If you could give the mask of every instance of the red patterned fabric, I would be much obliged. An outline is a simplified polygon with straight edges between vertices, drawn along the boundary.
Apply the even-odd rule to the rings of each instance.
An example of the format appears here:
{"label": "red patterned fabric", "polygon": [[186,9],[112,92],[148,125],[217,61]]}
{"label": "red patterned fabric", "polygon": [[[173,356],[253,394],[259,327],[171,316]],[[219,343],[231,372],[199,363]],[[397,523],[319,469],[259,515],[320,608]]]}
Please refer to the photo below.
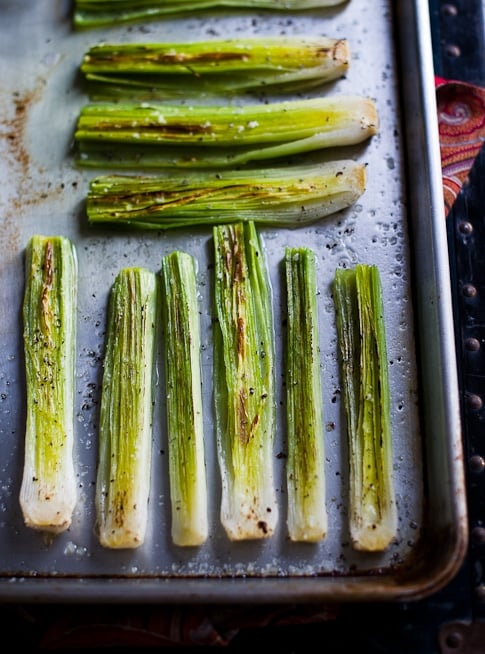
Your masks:
{"label": "red patterned fabric", "polygon": [[[325,605],[303,606],[288,605],[276,606],[208,606],[137,606],[127,607],[93,606],[72,608],[55,613],[50,621],[42,617],[43,626],[40,641],[41,649],[101,648],[114,647],[153,648],[207,646],[226,647],[241,630],[288,625],[319,623],[337,618],[338,607]],[[32,621],[39,620],[39,616],[32,615]]]}
{"label": "red patterned fabric", "polygon": [[445,216],[448,214],[460,190],[467,178],[475,158],[481,148],[485,138],[485,89],[467,83],[456,81],[448,81],[441,78],[436,78],[436,87],[440,146],[443,180],[443,187],[445,207]]}

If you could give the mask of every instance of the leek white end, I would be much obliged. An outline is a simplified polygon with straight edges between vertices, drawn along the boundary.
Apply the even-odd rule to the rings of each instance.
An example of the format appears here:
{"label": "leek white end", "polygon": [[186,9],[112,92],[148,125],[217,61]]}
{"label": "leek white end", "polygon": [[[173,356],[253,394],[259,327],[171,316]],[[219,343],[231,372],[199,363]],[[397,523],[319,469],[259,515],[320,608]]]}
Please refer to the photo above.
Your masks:
{"label": "leek white end", "polygon": [[289,536],[292,541],[317,542],[323,539],[327,533],[323,413],[317,296],[315,255],[311,249],[303,247],[286,247],[285,262],[287,293],[287,329],[285,367],[287,410],[287,469],[288,509],[287,524]]}
{"label": "leek white end", "polygon": [[397,508],[394,488],[392,454],[393,449],[385,323],[381,281],[379,270],[375,265],[360,264],[353,269],[337,269],[334,282],[334,298],[336,306],[337,330],[341,362],[343,399],[347,420],[349,460],[349,522],[351,542],[355,550],[370,551],[384,551],[397,536]]}
{"label": "leek white end", "polygon": [[274,340],[271,291],[264,253],[253,222],[217,226],[213,229],[215,250],[215,303],[217,320],[214,324],[214,371],[217,445],[222,484],[221,521],[229,540],[261,539],[273,536],[278,519],[278,511],[274,481],[274,451],[275,423]]}
{"label": "leek white end", "polygon": [[172,515],[171,533],[174,544],[181,546],[199,546],[208,538],[207,490],[204,443],[201,378],[199,313],[196,277],[196,261],[189,253],[175,251],[162,258],[163,312],[168,439],[170,492]]}
{"label": "leek white end", "polygon": [[23,337],[26,379],[26,420],[24,465],[20,496],[20,503],[25,523],[28,527],[53,533],[61,533],[70,527],[77,498],[76,477],[73,459],[74,437],[73,417],[74,405],[77,298],[77,260],[75,246],[66,237],[33,235],[26,248],[25,287],[23,306]]}
{"label": "leek white end", "polygon": [[136,548],[143,544],[146,535],[151,474],[154,361],[158,298],[156,274],[146,269],[137,267],[121,269],[113,284],[109,301],[107,329],[101,397],[99,435],[99,450],[95,502],[97,514],[97,526],[100,543],[109,549]]}

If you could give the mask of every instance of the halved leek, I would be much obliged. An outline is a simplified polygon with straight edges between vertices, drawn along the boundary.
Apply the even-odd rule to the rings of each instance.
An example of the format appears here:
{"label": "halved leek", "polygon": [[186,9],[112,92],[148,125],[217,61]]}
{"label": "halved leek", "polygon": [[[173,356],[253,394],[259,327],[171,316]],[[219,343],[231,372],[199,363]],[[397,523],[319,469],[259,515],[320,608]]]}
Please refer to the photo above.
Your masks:
{"label": "halved leek", "polygon": [[153,394],[153,379],[157,306],[157,285],[155,272],[136,267],[121,269],[113,284],[109,301],[103,377],[101,393],[98,467],[97,471],[96,492],[97,529],[101,545],[108,548],[136,548],[143,544],[146,534],[151,471]]}
{"label": "halved leek", "polygon": [[196,261],[189,253],[175,251],[162,258],[163,303],[166,387],[169,463],[170,496],[172,512],[172,536],[174,544],[182,546],[200,546],[208,537],[207,489],[204,446],[200,359],[200,335],[196,277]]}
{"label": "halved leek", "polygon": [[25,523],[28,527],[58,534],[69,528],[77,499],[75,468],[73,460],[74,434],[73,418],[74,408],[77,296],[77,258],[74,244],[67,237],[34,235],[30,239],[26,248],[25,285],[23,304],[23,339],[25,358],[26,388],[26,420],[24,466],[20,495],[20,503]]}
{"label": "halved leek", "polygon": [[316,278],[315,252],[305,247],[286,247],[285,264],[287,291],[287,327],[285,376],[287,404],[287,466],[288,512],[287,522],[289,537],[293,541],[318,542],[326,536],[327,528],[323,416],[323,399],[322,394]]}
{"label": "halved leek", "polygon": [[351,159],[307,166],[292,166],[254,171],[236,171],[176,173],[156,176],[130,176],[114,175],[97,177],[90,181],[86,204],[88,222],[118,224],[147,229],[161,229],[233,222],[236,214],[239,220],[292,227],[306,225],[350,206],[364,193],[366,184],[366,166]]}
{"label": "halved leek", "polygon": [[222,484],[221,521],[229,540],[258,539],[272,537],[278,520],[278,511],[274,482],[275,392],[274,369],[274,341],[271,292],[264,254],[254,222],[215,226],[213,230],[215,253],[215,304],[217,320],[214,324],[214,390],[215,396],[217,449]]}
{"label": "halved leek", "polygon": [[86,88],[91,100],[129,99],[144,100],[162,100],[173,97],[200,97],[215,95],[232,95],[236,93],[297,92],[343,77],[349,68],[350,54],[348,42],[344,39],[321,37],[312,38],[285,36],[281,37],[260,37],[179,43],[104,43],[91,46],[84,55],[80,67],[87,84]]}
{"label": "halved leek", "polygon": [[114,25],[120,23],[145,20],[151,20],[177,14],[183,15],[203,10],[223,8],[243,9],[247,8],[277,11],[292,11],[335,6],[343,3],[345,0],[75,0],[73,22],[75,27],[79,29]]}
{"label": "halved leek", "polygon": [[355,549],[369,551],[385,550],[397,534],[397,514],[393,480],[392,453],[392,435],[385,323],[380,275],[378,268],[374,265],[361,264],[352,269],[337,269],[334,282],[334,298],[336,307],[337,331],[341,363],[344,406],[346,412],[349,452],[349,521],[351,542]]}
{"label": "halved leek", "polygon": [[77,151],[75,155],[78,165],[89,167],[130,168],[158,168],[233,167],[259,161],[275,160],[327,148],[359,144],[376,134],[378,129],[378,117],[375,103],[371,98],[352,95],[334,95],[334,96],[235,106],[193,104],[189,105],[114,103],[94,103],[86,105],[80,111],[74,135]]}

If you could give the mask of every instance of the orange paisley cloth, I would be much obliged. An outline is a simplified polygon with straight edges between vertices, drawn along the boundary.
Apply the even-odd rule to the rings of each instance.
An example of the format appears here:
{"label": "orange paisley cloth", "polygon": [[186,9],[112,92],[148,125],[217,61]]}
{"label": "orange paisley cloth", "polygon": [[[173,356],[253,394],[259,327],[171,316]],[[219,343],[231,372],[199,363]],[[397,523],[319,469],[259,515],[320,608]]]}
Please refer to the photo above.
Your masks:
{"label": "orange paisley cloth", "polygon": [[445,209],[446,217],[467,178],[474,161],[485,140],[485,89],[472,84],[458,81],[449,81],[439,77],[435,78],[439,135]]}

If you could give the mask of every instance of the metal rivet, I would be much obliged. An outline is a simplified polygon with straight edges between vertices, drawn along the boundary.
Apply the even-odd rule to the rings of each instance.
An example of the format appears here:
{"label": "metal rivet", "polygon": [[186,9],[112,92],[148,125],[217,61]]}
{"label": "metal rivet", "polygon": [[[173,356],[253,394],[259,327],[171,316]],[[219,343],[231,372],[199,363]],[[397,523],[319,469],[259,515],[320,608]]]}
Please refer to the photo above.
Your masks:
{"label": "metal rivet", "polygon": [[483,404],[483,402],[480,396],[474,394],[470,394],[467,399],[467,403],[470,409],[474,410],[478,410],[482,408]]}
{"label": "metal rivet", "polygon": [[470,337],[465,340],[465,346],[468,351],[477,352],[480,348],[480,344],[479,340],[473,337]]}
{"label": "metal rivet", "polygon": [[458,228],[460,232],[464,235],[470,235],[473,231],[473,226],[470,222],[466,221],[462,221],[461,223],[460,221]]}
{"label": "metal rivet", "polygon": [[475,594],[477,599],[480,603],[485,602],[485,586],[484,584],[480,584],[475,590]]}
{"label": "metal rivet", "polygon": [[469,466],[471,471],[475,473],[479,473],[483,472],[484,469],[485,471],[485,461],[482,456],[478,455],[473,455],[469,460]]}
{"label": "metal rivet", "polygon": [[485,528],[483,527],[478,527],[478,526],[472,529],[471,535],[474,543],[478,545],[482,545],[485,544]]}
{"label": "metal rivet", "polygon": [[449,16],[454,16],[458,15],[458,10],[456,6],[452,4],[447,4],[443,5],[442,10],[443,14]]}
{"label": "metal rivet", "polygon": [[459,649],[463,642],[463,635],[457,631],[453,631],[446,636],[445,642],[447,646],[451,649]]}
{"label": "metal rivet", "polygon": [[463,294],[467,297],[473,297],[477,295],[477,291],[476,287],[471,284],[467,284],[463,286]]}
{"label": "metal rivet", "polygon": [[459,47],[456,45],[451,44],[446,46],[445,51],[448,56],[453,57],[458,57],[461,55],[461,51]]}

